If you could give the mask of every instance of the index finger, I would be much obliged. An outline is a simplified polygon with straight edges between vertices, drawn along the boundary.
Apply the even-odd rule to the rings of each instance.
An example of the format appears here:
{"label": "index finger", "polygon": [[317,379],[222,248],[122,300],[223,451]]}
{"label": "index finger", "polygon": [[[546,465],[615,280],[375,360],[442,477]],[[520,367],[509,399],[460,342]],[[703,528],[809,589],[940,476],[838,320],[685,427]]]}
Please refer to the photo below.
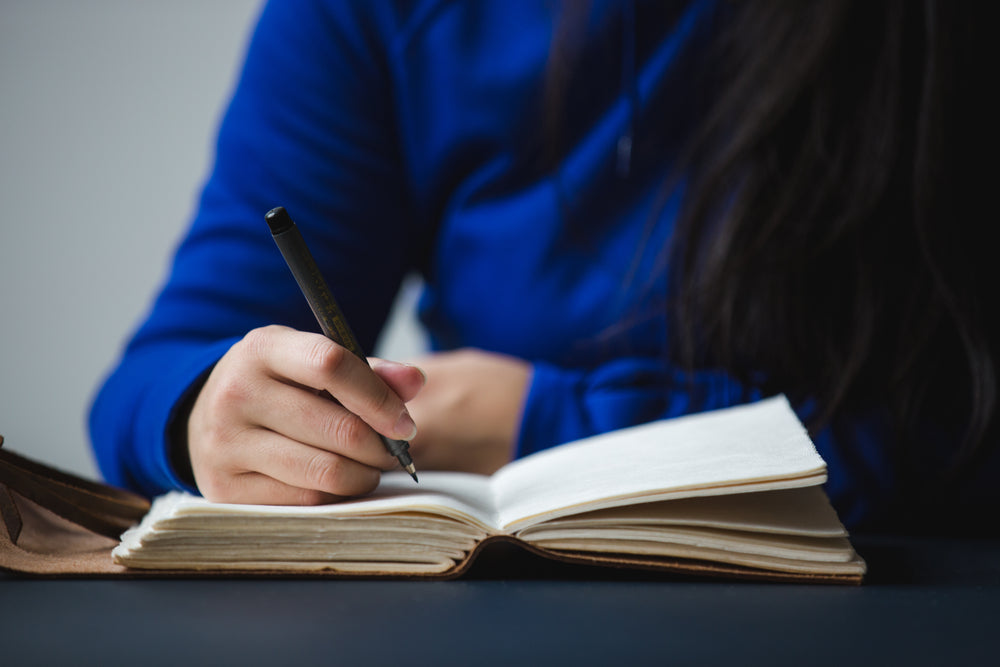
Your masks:
{"label": "index finger", "polygon": [[348,410],[358,416],[376,431],[388,437],[399,440],[409,440],[416,436],[416,427],[403,402],[371,368],[368,363],[341,346],[320,334],[297,331],[286,327],[269,327],[264,330],[268,335],[259,336],[251,343],[268,373],[276,379],[287,379],[304,386],[325,390]]}

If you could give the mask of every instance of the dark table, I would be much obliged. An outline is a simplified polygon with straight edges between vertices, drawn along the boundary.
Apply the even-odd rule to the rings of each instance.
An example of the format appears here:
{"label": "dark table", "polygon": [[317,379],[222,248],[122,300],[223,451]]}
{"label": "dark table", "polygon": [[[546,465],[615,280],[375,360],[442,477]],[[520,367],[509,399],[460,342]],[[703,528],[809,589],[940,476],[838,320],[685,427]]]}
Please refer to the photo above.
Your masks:
{"label": "dark table", "polygon": [[301,580],[45,580],[0,574],[0,666],[108,664],[145,665],[231,664],[248,665],[363,664],[474,665],[492,664],[619,665],[983,665],[1000,664],[1000,539],[914,538],[859,536],[853,542],[869,564],[870,575],[862,587],[710,581],[551,564],[507,546],[486,553],[465,579],[445,582]]}

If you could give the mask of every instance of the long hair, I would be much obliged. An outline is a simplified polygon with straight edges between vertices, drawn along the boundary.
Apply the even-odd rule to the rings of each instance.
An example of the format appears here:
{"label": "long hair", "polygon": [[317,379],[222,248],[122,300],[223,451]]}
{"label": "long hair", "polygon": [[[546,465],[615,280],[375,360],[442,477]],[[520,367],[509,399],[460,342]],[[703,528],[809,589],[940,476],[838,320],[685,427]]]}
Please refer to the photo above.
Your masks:
{"label": "long hair", "polygon": [[889,409],[902,443],[918,418],[964,427],[964,444],[956,449],[955,463],[970,463],[996,425],[997,351],[996,279],[986,219],[993,219],[979,167],[995,158],[983,143],[977,90],[987,82],[984,31],[962,2],[890,0],[884,2],[759,0],[725,6],[719,18],[722,27],[708,58],[712,100],[684,166],[692,176],[686,208],[679,222],[671,265],[673,292],[672,313],[679,357],[691,366],[716,365],[744,379],[762,378],[766,389],[815,399],[820,409],[815,427],[841,414],[881,405]]}

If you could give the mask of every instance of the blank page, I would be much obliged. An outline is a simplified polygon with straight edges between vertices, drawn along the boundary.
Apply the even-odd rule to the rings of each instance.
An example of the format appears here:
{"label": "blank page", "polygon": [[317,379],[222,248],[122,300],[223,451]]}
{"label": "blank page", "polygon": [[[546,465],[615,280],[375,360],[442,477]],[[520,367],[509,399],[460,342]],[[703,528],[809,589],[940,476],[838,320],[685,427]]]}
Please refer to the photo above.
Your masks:
{"label": "blank page", "polygon": [[544,520],[590,509],[629,504],[634,498],[663,499],[813,485],[825,482],[825,466],[803,427],[783,395],[756,403],[654,422],[597,436],[540,452],[505,466],[491,478],[502,529],[520,529]]}

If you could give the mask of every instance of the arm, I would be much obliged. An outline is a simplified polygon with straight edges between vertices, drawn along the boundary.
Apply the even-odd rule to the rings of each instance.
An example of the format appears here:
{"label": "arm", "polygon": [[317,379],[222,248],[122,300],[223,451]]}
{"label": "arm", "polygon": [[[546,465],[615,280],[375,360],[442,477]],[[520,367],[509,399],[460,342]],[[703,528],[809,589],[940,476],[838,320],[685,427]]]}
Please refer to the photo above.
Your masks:
{"label": "arm", "polygon": [[[512,459],[566,442],[631,425],[758,400],[765,395],[758,389],[741,385],[722,372],[703,371],[688,374],[658,359],[618,358],[591,370],[570,369],[543,362],[531,364],[513,357],[471,349],[436,354],[417,361],[429,377],[425,388],[407,405],[421,429],[412,444],[415,459],[422,469],[441,468],[491,473]],[[830,473],[825,489],[847,525],[855,526],[884,519],[897,483],[883,445],[891,439],[884,416],[877,412],[839,419],[811,436]],[[801,420],[808,422],[817,407],[808,401],[795,406]]]}
{"label": "arm", "polygon": [[514,357],[473,349],[434,354],[415,361],[427,375],[426,387],[407,405],[421,429],[411,445],[419,468],[458,469],[490,474],[512,459],[576,439],[641,423],[761,399],[761,392],[743,387],[722,373],[705,372],[688,375],[656,359],[618,358],[591,370],[561,368],[543,361],[532,364]]}
{"label": "arm", "polygon": [[522,456],[564,442],[640,423],[725,407],[761,399],[760,391],[740,384],[722,372],[704,371],[688,373],[662,359],[655,358],[625,357],[609,361],[592,370],[568,369],[545,363],[535,364],[533,379],[526,401],[518,438],[518,455]]}
{"label": "arm", "polygon": [[216,161],[193,224],[176,253],[168,282],[94,401],[89,422],[99,466],[108,480],[153,494],[185,485],[171,461],[170,428],[219,360],[250,331],[275,322],[303,331],[315,331],[316,324],[268,233],[262,215],[277,203],[291,208],[361,342],[370,350],[401,278],[415,260],[407,255],[411,234],[387,100],[387,86],[376,55],[375,30],[349,6],[336,5],[336,17],[310,2],[271,2],[265,10],[251,44],[241,79],[220,129]]}

